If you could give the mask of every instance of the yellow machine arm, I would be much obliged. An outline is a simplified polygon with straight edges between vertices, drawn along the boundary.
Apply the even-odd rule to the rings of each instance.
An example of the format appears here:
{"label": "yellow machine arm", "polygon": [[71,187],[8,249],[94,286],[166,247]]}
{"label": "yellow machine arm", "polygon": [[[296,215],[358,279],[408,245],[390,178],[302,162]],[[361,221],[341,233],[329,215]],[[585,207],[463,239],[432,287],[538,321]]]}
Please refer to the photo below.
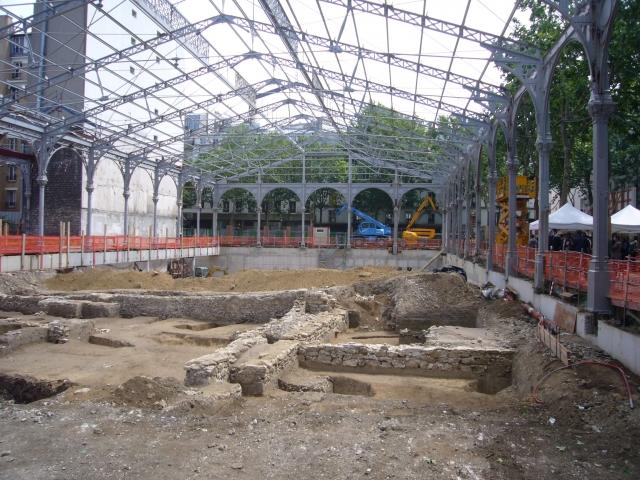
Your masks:
{"label": "yellow machine arm", "polygon": [[430,195],[426,195],[416,210],[412,215],[405,229],[406,230],[411,230],[414,225],[421,217],[423,213],[430,205],[433,211],[437,211],[438,209],[432,196]]}

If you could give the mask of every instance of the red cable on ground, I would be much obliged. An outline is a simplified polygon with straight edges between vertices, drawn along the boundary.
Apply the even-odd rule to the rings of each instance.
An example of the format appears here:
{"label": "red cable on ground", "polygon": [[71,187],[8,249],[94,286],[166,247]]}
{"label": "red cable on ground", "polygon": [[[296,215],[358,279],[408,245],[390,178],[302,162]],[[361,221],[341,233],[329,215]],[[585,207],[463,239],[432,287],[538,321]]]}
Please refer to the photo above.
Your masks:
{"label": "red cable on ground", "polygon": [[623,369],[618,365],[591,360],[585,360],[576,362],[569,365],[563,366],[553,370],[544,375],[534,387],[532,393],[533,400],[539,404],[543,404],[544,402],[538,398],[538,389],[551,375],[561,370],[575,367],[581,365],[598,365],[616,370],[620,374],[626,389],[628,396],[630,409],[634,409],[634,404],[630,386]]}

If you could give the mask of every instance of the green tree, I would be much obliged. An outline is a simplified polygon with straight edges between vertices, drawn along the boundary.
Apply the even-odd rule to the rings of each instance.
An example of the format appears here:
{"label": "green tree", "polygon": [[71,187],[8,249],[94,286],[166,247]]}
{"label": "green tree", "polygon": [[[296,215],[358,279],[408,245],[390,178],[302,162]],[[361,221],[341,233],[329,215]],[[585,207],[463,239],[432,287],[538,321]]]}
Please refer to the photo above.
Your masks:
{"label": "green tree", "polygon": [[[560,193],[560,201],[566,201],[569,191],[576,186],[592,199],[591,185],[592,155],[591,121],[587,111],[587,104],[589,96],[588,65],[581,45],[574,43],[565,47],[554,69],[550,95],[551,124],[553,143],[550,161],[550,185]],[[610,123],[610,176],[614,188],[640,184],[640,149],[635,126],[640,118],[640,28],[640,0],[620,0],[611,44],[609,49],[611,74],[610,79],[612,96],[618,108]],[[516,38],[540,48],[543,53],[548,51],[555,43],[567,26],[558,13],[538,0],[524,0],[520,7],[529,12],[529,23],[518,23],[513,34]],[[518,150],[531,139],[521,137],[519,132],[535,132],[535,125],[530,119],[518,118]],[[515,91],[520,83],[511,75],[505,74],[509,90]],[[531,147],[525,146],[525,150],[530,151]]]}

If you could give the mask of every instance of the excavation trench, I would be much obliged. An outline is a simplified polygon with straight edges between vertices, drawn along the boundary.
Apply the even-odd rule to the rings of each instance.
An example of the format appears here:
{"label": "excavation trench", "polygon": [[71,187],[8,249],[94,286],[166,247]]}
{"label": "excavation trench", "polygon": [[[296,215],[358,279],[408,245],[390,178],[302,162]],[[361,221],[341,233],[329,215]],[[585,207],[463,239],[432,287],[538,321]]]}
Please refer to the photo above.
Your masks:
{"label": "excavation trench", "polygon": [[[424,274],[380,280],[347,287],[336,287],[323,290],[296,290],[262,293],[232,294],[197,294],[181,292],[147,292],[75,293],[67,295],[4,296],[0,306],[27,313],[46,312],[41,321],[51,321],[50,315],[67,316],[71,342],[54,347],[44,345],[43,327],[33,329],[33,338],[24,335],[24,343],[34,341],[33,346],[23,344],[13,354],[11,373],[56,378],[57,371],[82,385],[119,384],[135,375],[183,378],[188,387],[221,383],[240,384],[244,395],[260,395],[273,386],[290,391],[321,391],[339,394],[368,396],[393,395],[392,390],[429,391],[429,382],[445,391],[469,391],[494,394],[511,384],[513,350],[504,347],[480,328],[477,293],[456,276]],[[4,389],[8,392],[19,392],[22,384],[29,391],[49,392],[62,387],[53,381],[53,388],[27,387],[41,383],[21,381]],[[14,336],[21,325],[12,319],[1,324],[0,337]],[[31,398],[39,395],[9,393],[11,398]],[[304,378],[291,377],[291,371],[301,371]],[[94,320],[83,320],[80,316],[97,316]]]}
{"label": "excavation trench", "polygon": [[8,400],[12,400],[16,403],[29,403],[54,396],[66,390],[73,385],[68,379],[54,380],[48,380],[38,379],[30,376],[14,374],[6,374],[0,373],[0,396]]}

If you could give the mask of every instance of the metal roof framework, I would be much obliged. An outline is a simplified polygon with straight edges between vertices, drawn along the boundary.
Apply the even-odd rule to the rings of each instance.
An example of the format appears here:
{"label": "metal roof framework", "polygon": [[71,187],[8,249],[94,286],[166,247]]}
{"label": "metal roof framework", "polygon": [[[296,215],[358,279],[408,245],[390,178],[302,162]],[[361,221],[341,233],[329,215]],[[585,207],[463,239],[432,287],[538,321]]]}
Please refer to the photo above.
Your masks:
{"label": "metal roof framework", "polygon": [[[132,2],[159,26],[154,35],[134,32],[120,17],[123,12],[97,0],[43,1],[45,8],[31,16],[17,17],[14,26],[0,30],[0,39],[24,30],[41,32],[52,45],[59,41],[45,30],[46,22],[56,17],[69,18],[74,9],[87,6],[89,21],[85,27],[75,24],[104,54],[78,53],[69,63],[56,63],[33,46],[30,67],[23,70],[29,86],[0,104],[0,117],[9,124],[18,118],[43,128],[34,137],[47,136],[49,141],[79,130],[91,145],[75,145],[84,152],[92,147],[98,155],[136,164],[164,159],[179,168],[191,164],[208,175],[207,182],[226,177],[230,165],[255,167],[259,160],[233,157],[208,162],[200,158],[185,158],[184,141],[189,136],[212,132],[185,132],[184,120],[189,113],[207,113],[218,139],[224,136],[226,125],[246,123],[256,124],[261,132],[273,131],[295,146],[300,136],[314,126],[317,135],[336,135],[346,150],[359,147],[359,154],[372,155],[374,170],[385,160],[384,167],[421,165],[419,179],[444,178],[455,164],[450,155],[435,155],[443,143],[461,144],[478,138],[483,133],[474,125],[489,124],[488,111],[472,97],[479,95],[503,97],[499,78],[487,79],[486,68],[491,54],[479,44],[504,45],[521,52],[535,49],[469,25],[470,9],[487,9],[475,0],[462,0],[464,15],[459,21],[428,16],[426,0],[413,9],[402,9],[385,2],[355,1],[282,2],[274,0],[259,1],[261,9],[239,0],[220,2],[209,0],[206,8],[195,9],[193,0],[137,0]],[[363,135],[358,133],[357,116],[370,104],[383,104],[404,118],[413,118],[426,128],[439,128],[433,152],[403,151],[397,142],[388,142],[382,149],[363,144]],[[43,92],[54,87],[68,98],[75,93],[66,86],[70,79],[80,77],[101,96],[77,95],[77,101],[60,102]],[[101,38],[102,22],[118,30],[114,34],[131,37],[132,45],[117,49]],[[473,127],[438,125],[441,114],[475,122]],[[429,43],[445,46],[448,38],[456,40],[454,50],[429,57]],[[374,41],[370,23],[385,24],[385,42]],[[503,33],[513,18],[515,7],[497,22]],[[399,29],[413,29],[402,45],[392,39]],[[56,67],[57,75],[41,78],[37,66]],[[397,136],[421,141],[421,131],[403,132],[400,127]],[[262,169],[269,169],[269,161],[279,161],[276,151],[261,162]],[[310,122],[284,126],[287,118],[307,118]],[[226,52],[216,38],[233,38]],[[35,97],[40,110],[21,108]],[[417,48],[406,47],[416,34],[421,35]],[[127,66],[146,77],[125,74]],[[483,71],[477,77],[465,62]],[[1,13],[16,15],[4,6]],[[465,56],[473,48],[475,57]],[[307,19],[319,19],[312,26]],[[41,169],[46,173],[46,160]]]}
{"label": "metal roof framework", "polygon": [[[106,157],[117,163],[123,176],[126,230],[130,177],[137,167],[152,171],[155,205],[159,180],[167,174],[177,179],[179,209],[184,181],[191,180],[199,186],[238,183],[267,175],[277,183],[292,185],[291,168],[300,168],[303,197],[306,164],[331,153],[348,157],[350,185],[354,161],[367,169],[361,184],[386,175],[397,195],[399,181],[429,184],[441,189],[446,205],[445,233],[447,249],[461,256],[478,255],[480,232],[479,198],[481,145],[488,146],[489,170],[488,218],[494,218],[496,131],[505,131],[510,192],[515,192],[517,165],[513,132],[519,101],[528,93],[534,106],[539,156],[539,202],[540,238],[535,263],[535,286],[542,288],[548,223],[548,162],[551,143],[548,100],[552,72],[559,52],[570,40],[581,43],[590,68],[590,110],[594,132],[594,250],[589,276],[587,307],[597,313],[607,313],[608,119],[615,107],[609,88],[607,51],[618,1],[541,0],[561,16],[568,28],[549,53],[508,38],[519,3],[470,0],[396,2],[389,0],[134,0],[112,4],[98,0],[39,0],[35,15],[21,15],[0,5],[0,12],[14,17],[15,23],[0,29],[0,40],[21,32],[38,33],[42,46],[29,45],[26,87],[0,103],[0,134],[7,134],[32,142],[37,156],[41,235],[48,162],[59,149],[72,148],[82,157],[87,173],[87,190],[90,199],[97,162]],[[63,44],[47,23],[62,18],[87,39],[87,51]],[[504,269],[507,277],[514,271],[516,250],[516,194],[509,195],[509,238]],[[508,95],[501,86],[501,74],[496,65],[511,72],[522,83],[515,95]],[[151,21],[152,31],[140,31],[124,18],[138,9]],[[189,114],[205,114],[211,123],[187,129]],[[193,138],[210,138],[196,150],[184,147]],[[68,60],[47,54],[51,49],[71,52]],[[76,19],[75,10],[87,8],[86,22]],[[495,238],[495,224],[488,222],[489,246]],[[263,138],[280,140],[266,153]],[[475,229],[471,230],[471,208],[476,208]],[[84,89],[73,89],[73,81],[81,79]],[[15,68],[11,62],[2,60],[0,68]],[[487,261],[489,271],[494,266],[490,248]]]}

